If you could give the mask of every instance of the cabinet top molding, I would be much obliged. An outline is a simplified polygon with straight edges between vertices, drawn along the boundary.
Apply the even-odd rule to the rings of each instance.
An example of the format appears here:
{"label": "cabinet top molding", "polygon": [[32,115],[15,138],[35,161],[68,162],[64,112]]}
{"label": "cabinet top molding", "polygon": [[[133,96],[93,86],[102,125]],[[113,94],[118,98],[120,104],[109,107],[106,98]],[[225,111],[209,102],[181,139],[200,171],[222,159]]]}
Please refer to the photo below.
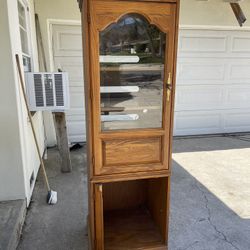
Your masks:
{"label": "cabinet top molding", "polygon": [[125,2],[123,1],[132,2],[157,2],[172,3],[176,3],[180,1],[181,0],[77,0],[77,1],[79,5],[80,9],[82,9],[82,5],[83,1],[90,1],[88,2],[95,1],[113,1],[116,2],[114,1],[118,2],[116,1]]}

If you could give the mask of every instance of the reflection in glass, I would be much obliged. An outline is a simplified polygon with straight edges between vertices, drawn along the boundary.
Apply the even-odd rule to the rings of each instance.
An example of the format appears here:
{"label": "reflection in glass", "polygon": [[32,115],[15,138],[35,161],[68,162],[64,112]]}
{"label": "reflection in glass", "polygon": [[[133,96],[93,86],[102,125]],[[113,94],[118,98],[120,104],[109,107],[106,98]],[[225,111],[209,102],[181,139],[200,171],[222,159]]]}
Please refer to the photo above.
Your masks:
{"label": "reflection in glass", "polygon": [[143,16],[136,14],[129,14],[122,17],[117,23],[113,23],[100,33],[100,63],[101,75],[100,79],[101,105],[101,118],[102,130],[126,129],[147,128],[157,128],[162,127],[163,86],[164,68],[166,40],[166,34],[162,32],[155,26],[150,24]]}

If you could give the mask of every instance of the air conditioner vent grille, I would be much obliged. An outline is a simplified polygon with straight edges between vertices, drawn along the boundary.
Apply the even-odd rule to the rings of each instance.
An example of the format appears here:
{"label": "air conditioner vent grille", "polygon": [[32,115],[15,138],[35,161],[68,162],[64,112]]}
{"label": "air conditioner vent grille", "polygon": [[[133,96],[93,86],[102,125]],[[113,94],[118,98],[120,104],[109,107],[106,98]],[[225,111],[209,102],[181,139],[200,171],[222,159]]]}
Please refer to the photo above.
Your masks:
{"label": "air conditioner vent grille", "polygon": [[63,86],[63,82],[62,75],[60,74],[56,74],[54,75],[55,85],[56,101],[56,105],[59,106],[64,106],[64,101]]}
{"label": "air conditioner vent grille", "polygon": [[35,96],[36,106],[39,107],[43,107],[44,105],[43,91],[42,76],[41,74],[34,74],[34,80]]}
{"label": "air conditioner vent grille", "polygon": [[45,90],[46,96],[46,106],[54,106],[53,89],[53,84],[52,75],[50,74],[45,74],[44,77]]}
{"label": "air conditioner vent grille", "polygon": [[69,80],[67,72],[38,72],[34,73],[30,72],[25,73],[26,83],[26,91],[28,99],[30,111],[49,111],[60,112],[68,110],[70,105],[69,96]]}

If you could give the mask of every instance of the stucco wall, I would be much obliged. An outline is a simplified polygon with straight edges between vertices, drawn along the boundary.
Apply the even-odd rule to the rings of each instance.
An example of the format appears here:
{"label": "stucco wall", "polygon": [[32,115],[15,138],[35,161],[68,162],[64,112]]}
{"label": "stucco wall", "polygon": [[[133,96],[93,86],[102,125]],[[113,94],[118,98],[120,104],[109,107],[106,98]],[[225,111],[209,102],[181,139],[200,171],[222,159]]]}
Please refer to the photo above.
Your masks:
{"label": "stucco wall", "polygon": [[[34,140],[31,131],[30,124],[27,118],[27,113],[25,109],[23,98],[20,91],[20,85],[18,79],[15,58],[15,54],[19,54],[21,59],[21,45],[19,33],[19,26],[17,4],[17,0],[2,0],[0,3],[0,29],[1,39],[0,54],[4,61],[0,69],[0,82],[1,86],[0,97],[1,102],[0,109],[0,115],[1,119],[0,126],[0,200],[7,200],[22,199],[26,198],[28,203],[33,189],[29,182],[30,177],[33,170],[35,178],[39,167],[39,160],[35,149]],[[34,70],[38,70],[38,61],[36,49],[36,39],[35,34],[33,0],[29,0],[29,7],[31,19],[32,46],[34,66]],[[41,152],[44,150],[44,139],[42,117],[41,111],[34,115],[33,119],[36,129],[39,141]]]}
{"label": "stucco wall", "polygon": [[[181,0],[180,17],[180,25],[201,25],[224,26],[238,26],[238,23],[234,15],[229,3],[226,3],[221,0],[198,1],[196,0]],[[250,26],[250,0],[246,0],[240,3],[240,4],[245,14],[248,19],[244,26]]]}
{"label": "stucco wall", "polygon": [[[26,154],[25,171],[26,179],[25,183],[26,187],[26,196],[29,201],[31,195],[34,187],[34,185],[30,186],[30,177],[33,171],[35,179],[39,169],[40,163],[36,149],[30,123],[27,119],[27,115],[26,110],[23,102],[22,108],[22,112],[24,119],[23,124],[23,128],[25,135],[23,142],[26,143],[26,149],[24,153]],[[38,55],[37,46],[36,34],[35,23],[35,19],[34,0],[28,0],[30,17],[31,35],[31,46],[33,62],[33,72],[39,71]],[[42,112],[36,112],[32,118],[34,125],[37,137],[39,144],[41,154],[44,152],[45,144],[45,139],[43,121],[43,116]],[[23,100],[23,98],[19,95],[19,99]]]}
{"label": "stucco wall", "polygon": [[1,39],[0,54],[2,58],[5,58],[5,63],[0,68],[0,81],[1,85],[0,98],[1,102],[0,109],[0,115],[1,119],[0,126],[0,194],[0,200],[24,198],[25,196],[24,175],[22,161],[21,162],[22,156],[19,129],[18,125],[17,106],[17,101],[15,97],[16,93],[15,78],[13,63],[12,48],[9,29],[8,6],[6,1],[0,1],[0,29]]}

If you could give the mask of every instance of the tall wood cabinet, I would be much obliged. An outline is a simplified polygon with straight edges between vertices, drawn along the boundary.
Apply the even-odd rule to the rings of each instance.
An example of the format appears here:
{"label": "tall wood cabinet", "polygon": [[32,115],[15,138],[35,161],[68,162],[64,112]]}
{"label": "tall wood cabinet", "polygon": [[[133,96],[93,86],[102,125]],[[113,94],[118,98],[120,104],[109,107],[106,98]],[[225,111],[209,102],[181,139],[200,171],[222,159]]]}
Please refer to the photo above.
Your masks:
{"label": "tall wood cabinet", "polygon": [[179,0],[139,0],[135,1],[111,0],[82,0],[80,4],[82,17],[85,99],[87,131],[87,151],[89,190],[89,227],[90,249],[97,250],[167,249],[168,227],[169,195],[171,168],[171,153],[176,66],[176,58],[178,27]]}

